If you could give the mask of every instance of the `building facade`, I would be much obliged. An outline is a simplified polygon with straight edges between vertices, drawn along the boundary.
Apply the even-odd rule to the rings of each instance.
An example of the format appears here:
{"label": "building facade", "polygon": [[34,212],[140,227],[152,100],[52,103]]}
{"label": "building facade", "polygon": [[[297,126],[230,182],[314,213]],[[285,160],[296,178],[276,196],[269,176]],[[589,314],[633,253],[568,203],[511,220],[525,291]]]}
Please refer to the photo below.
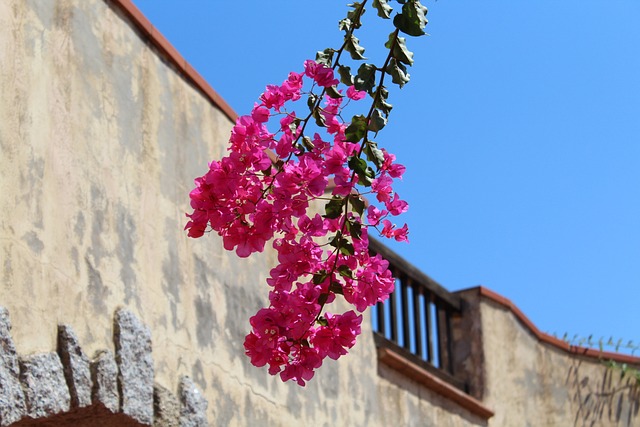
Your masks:
{"label": "building facade", "polygon": [[218,236],[189,240],[183,230],[193,178],[201,175],[208,159],[223,157],[235,113],[128,0],[6,0],[0,3],[0,302],[0,425],[49,425],[376,426],[497,426],[640,425],[640,393],[633,380],[605,367],[602,358],[640,366],[638,358],[575,348],[540,332],[510,301],[482,287],[451,293],[383,247],[376,248],[391,259],[400,284],[433,305],[435,315],[420,317],[421,334],[412,338],[399,325],[410,311],[403,296],[367,315],[358,345],[338,362],[327,361],[305,388],[282,382],[250,364],[242,345],[249,328],[248,318],[268,300],[263,282],[276,258],[272,250],[245,260],[224,251]]}

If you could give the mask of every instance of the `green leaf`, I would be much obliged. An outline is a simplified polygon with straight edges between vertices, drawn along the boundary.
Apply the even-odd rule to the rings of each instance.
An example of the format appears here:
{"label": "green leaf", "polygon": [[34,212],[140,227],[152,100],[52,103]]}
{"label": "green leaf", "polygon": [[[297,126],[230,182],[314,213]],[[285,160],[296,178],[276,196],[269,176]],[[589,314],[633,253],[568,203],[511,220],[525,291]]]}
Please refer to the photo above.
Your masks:
{"label": "green leaf", "polygon": [[352,22],[349,18],[345,18],[341,20],[340,20],[338,24],[339,29],[342,31],[347,31],[351,30],[352,26]]}
{"label": "green leaf", "polygon": [[335,52],[335,50],[331,48],[327,48],[322,51],[318,51],[316,54],[316,62],[326,65],[327,67],[331,67],[332,65],[333,56]]}
{"label": "green leaf", "polygon": [[328,276],[328,274],[326,270],[320,270],[319,272],[313,275],[313,279],[312,280],[314,284],[318,285],[324,282]]}
{"label": "green leaf", "polygon": [[376,101],[375,108],[380,109],[387,117],[393,108],[392,104],[387,102],[389,92],[383,85],[378,88],[379,93]]}
{"label": "green leaf", "polygon": [[302,139],[302,144],[307,151],[311,151],[316,148],[315,147],[310,137],[305,135]]}
{"label": "green leaf", "polygon": [[[320,294],[318,298],[318,304],[323,305],[326,303],[329,296],[329,294],[327,293],[322,293],[324,294]],[[320,319],[318,319],[318,320],[320,324]],[[325,321],[326,323],[326,318]]]}
{"label": "green leaf", "polygon": [[340,197],[334,196],[325,206],[325,213],[324,217],[328,219],[334,219],[339,217],[342,213],[344,200]]}
{"label": "green leaf", "polygon": [[343,295],[343,290],[342,286],[338,283],[337,282],[333,282],[330,284],[329,291],[338,294]]}
{"label": "green leaf", "polygon": [[297,118],[296,118],[289,124],[289,128],[291,131],[291,132],[295,134],[297,130],[301,123],[301,119]]}
{"label": "green leaf", "polygon": [[339,250],[343,255],[348,256],[354,255],[355,251],[355,250],[352,244],[344,239],[343,238],[343,243],[340,245]]}
{"label": "green leaf", "polygon": [[371,167],[367,167],[367,168],[364,175],[358,175],[359,180],[358,181],[359,184],[369,188],[372,184],[373,180],[375,177],[375,172]]}
{"label": "green leaf", "polygon": [[359,214],[359,215],[363,215],[365,204],[365,202],[364,202],[359,194],[353,194],[348,196],[349,198],[348,200],[352,207],[353,211]]}
{"label": "green leaf", "polygon": [[377,144],[373,141],[368,141],[363,151],[367,155],[367,159],[375,164],[378,169],[380,169],[384,162],[384,155],[382,151],[377,148]]}
{"label": "green leaf", "polygon": [[374,109],[372,113],[371,119],[369,123],[369,130],[376,133],[383,129],[387,123],[387,120],[378,109]]}
{"label": "green leaf", "polygon": [[360,46],[359,39],[352,34],[347,34],[345,37],[345,50],[350,53],[352,60],[362,60],[367,59],[363,55],[365,51],[364,47]]}
{"label": "green leaf", "polygon": [[337,269],[340,275],[344,277],[353,279],[353,273],[351,269],[346,265],[342,265],[337,268]]}
{"label": "green leaf", "polygon": [[361,140],[365,136],[367,129],[367,122],[365,117],[361,115],[357,115],[352,118],[351,124],[347,127],[345,131],[345,135],[346,141],[351,142],[357,142]]}
{"label": "green leaf", "polygon": [[315,107],[315,105],[318,99],[318,96],[313,93],[310,93],[308,97],[307,103],[308,107],[310,110],[311,112]]}
{"label": "green leaf", "polygon": [[351,156],[348,160],[348,165],[351,170],[354,171],[359,174],[364,174],[368,165],[367,164],[366,160],[356,156]]}
{"label": "green leaf", "polygon": [[405,37],[395,36],[395,33],[390,33],[388,41],[384,44],[388,49],[392,49],[392,57],[398,61],[408,65],[413,65],[413,52],[409,51],[406,45],[406,41]]}
{"label": "green leaf", "polygon": [[372,168],[368,167],[367,161],[357,156],[353,156],[349,158],[348,164],[349,168],[357,174],[358,178],[358,183],[368,187],[372,185],[372,181],[375,177],[375,173]]}
{"label": "green leaf", "polygon": [[388,5],[387,0],[374,0],[373,3],[373,7],[377,9],[377,15],[382,18],[387,19],[391,18],[390,17],[390,13],[394,10],[393,9],[392,7]]}
{"label": "green leaf", "polygon": [[[325,304],[328,298],[329,294],[321,294],[318,299],[318,303],[321,305]],[[326,318],[322,316],[318,316],[317,323],[323,326],[328,326],[328,322]]]}
{"label": "green leaf", "polygon": [[402,13],[396,14],[393,21],[395,27],[404,33],[413,36],[420,36],[426,34],[424,30],[428,22],[426,16],[427,12],[427,8],[422,5],[419,0],[409,0],[402,6]]}
{"label": "green leaf", "polygon": [[329,243],[333,247],[337,248],[342,255],[353,255],[355,252],[353,245],[346,239],[344,237],[341,232],[338,231],[334,237]]}
{"label": "green leaf", "polygon": [[397,84],[402,88],[410,79],[410,75],[408,73],[405,65],[392,58],[389,63],[385,71],[392,76],[392,81]]}
{"label": "green leaf", "polygon": [[354,83],[355,89],[362,91],[366,91],[372,94],[372,90],[375,85],[375,78],[376,66],[373,64],[369,64],[365,63],[360,65],[358,72],[355,78]]}
{"label": "green leaf", "polygon": [[348,86],[352,86],[354,83],[354,77],[351,73],[350,67],[341,65],[339,65],[338,68],[338,75],[339,73],[341,83],[342,83]]}
{"label": "green leaf", "polygon": [[325,118],[320,114],[320,110],[321,109],[317,108],[313,110],[312,115],[314,118],[317,125],[317,126],[322,127],[327,127],[326,124]]}
{"label": "green leaf", "polygon": [[346,222],[347,231],[348,231],[350,235],[353,239],[360,240],[361,238],[361,227],[362,227],[360,223],[351,219]]}
{"label": "green leaf", "polygon": [[343,98],[343,95],[339,93],[336,86],[330,86],[325,88],[327,95],[332,98],[335,99]]}
{"label": "green leaf", "polygon": [[347,18],[352,24],[352,28],[356,29],[360,28],[361,24],[361,18],[365,11],[361,2],[355,2],[347,6],[354,8],[347,13]]}

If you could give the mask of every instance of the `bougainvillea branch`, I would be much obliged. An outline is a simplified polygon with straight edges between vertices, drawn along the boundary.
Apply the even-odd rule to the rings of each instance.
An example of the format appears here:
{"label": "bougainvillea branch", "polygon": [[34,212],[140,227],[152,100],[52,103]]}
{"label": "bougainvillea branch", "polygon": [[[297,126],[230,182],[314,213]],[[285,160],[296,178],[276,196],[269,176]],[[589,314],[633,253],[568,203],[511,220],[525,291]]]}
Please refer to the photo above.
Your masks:
{"label": "bougainvillea branch", "polygon": [[[354,61],[364,61],[364,49],[354,34],[361,26],[367,0],[353,3],[339,26],[345,33],[342,47],[318,52],[315,60],[306,60],[301,72],[291,72],[282,85],[268,85],[249,115],[239,117],[231,132],[228,155],[219,161],[212,161],[206,174],[195,180],[196,186],[190,193],[192,212],[186,227],[189,237],[201,237],[205,232],[216,231],[222,238],[224,247],[243,258],[262,251],[269,240],[277,253],[279,263],[270,272],[267,283],[270,288],[268,307],[260,309],[250,320],[252,329],[245,339],[244,350],[256,367],[268,366],[270,374],[305,385],[326,357],[337,359],[353,346],[361,330],[362,312],[368,307],[387,299],[395,286],[386,260],[369,252],[368,235],[373,228],[382,236],[400,241],[408,241],[408,226],[396,227],[390,219],[406,211],[408,206],[393,189],[393,181],[403,175],[405,168],[395,162],[395,156],[377,145],[373,139],[386,124],[392,107],[388,102],[389,91],[384,85],[386,75],[401,88],[409,81],[407,66],[413,65],[413,56],[400,33],[416,36],[424,34],[426,10],[418,0],[398,0],[402,9],[393,19],[394,28],[385,45],[389,52],[381,67],[363,62],[355,74],[341,60],[345,50]],[[390,20],[392,9],[386,0],[373,0],[373,6],[380,17]],[[356,309],[334,314],[327,310],[338,296]],[[363,109],[367,114],[354,114],[349,121],[344,119],[347,110],[358,108],[368,96],[372,103]],[[314,214],[310,202],[325,200],[324,215]],[[307,113],[300,115],[292,108],[306,103]]]}

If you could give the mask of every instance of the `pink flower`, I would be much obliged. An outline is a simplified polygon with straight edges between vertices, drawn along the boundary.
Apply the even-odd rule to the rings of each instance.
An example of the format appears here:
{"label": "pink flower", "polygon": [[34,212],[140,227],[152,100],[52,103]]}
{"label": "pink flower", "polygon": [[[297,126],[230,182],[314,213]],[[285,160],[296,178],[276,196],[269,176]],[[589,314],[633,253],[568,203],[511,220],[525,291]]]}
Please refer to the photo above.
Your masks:
{"label": "pink flower", "polygon": [[264,93],[261,95],[260,100],[264,103],[265,107],[279,111],[284,105],[286,98],[283,94],[278,86],[272,85],[268,85]]}
{"label": "pink flower", "polygon": [[302,78],[305,73],[299,73],[291,72],[288,78],[281,87],[281,93],[284,95],[285,99],[295,101],[300,99],[300,92],[302,88],[303,84]]}
{"label": "pink flower", "polygon": [[379,202],[385,202],[390,200],[392,189],[391,185],[393,180],[386,174],[382,174],[377,178],[372,181],[371,190],[376,193],[376,197]]}
{"label": "pink flower", "polygon": [[188,236],[194,238],[201,237],[204,233],[207,227],[208,221],[208,216],[206,211],[202,210],[196,210],[191,214],[186,215],[191,219],[187,223],[185,227],[188,231]]}
{"label": "pink flower", "polygon": [[314,78],[320,65],[313,60],[305,60],[304,63],[305,75],[310,78]]}
{"label": "pink flower", "polygon": [[380,234],[386,237],[391,238],[393,237],[393,230],[395,226],[395,225],[392,224],[390,220],[383,220],[383,224],[384,226]]}
{"label": "pink flower", "polygon": [[282,381],[287,381],[291,379],[295,381],[301,386],[305,386],[305,381],[309,381],[314,375],[314,370],[318,368],[322,365],[322,360],[315,350],[311,348],[303,346],[298,346],[293,352],[293,360],[286,365],[284,369],[280,374]]}
{"label": "pink flower", "polygon": [[[293,380],[303,387],[326,357],[337,359],[349,351],[361,331],[362,316],[351,310],[336,314],[324,312],[334,301],[339,293],[358,311],[385,300],[393,290],[395,281],[389,270],[389,264],[379,256],[369,256],[368,229],[361,214],[351,206],[328,219],[317,214],[310,218],[308,211],[311,202],[324,199],[329,178],[334,180],[333,196],[360,195],[357,177],[346,166],[349,156],[361,156],[361,145],[346,141],[343,98],[336,99],[326,96],[320,113],[326,125],[310,139],[303,133],[310,118],[298,118],[288,105],[300,99],[305,78],[313,79],[312,91],[339,84],[331,68],[310,60],[305,62],[303,73],[291,73],[281,86],[268,85],[250,114],[238,118],[231,131],[228,155],[209,164],[209,170],[195,181],[195,187],[189,194],[192,211],[185,227],[190,237],[201,237],[208,229],[222,236],[224,248],[244,257],[264,250],[266,242],[272,240],[278,263],[270,272],[267,283],[271,287],[268,307],[261,309],[250,319],[251,331],[244,339],[245,353],[256,367],[268,366],[270,375],[279,374],[283,381]],[[394,163],[395,156],[383,150],[384,160],[378,175],[372,182],[371,191],[386,209],[369,206],[366,213],[368,224],[378,229],[382,223],[381,235],[400,241],[408,241],[408,227],[397,228],[385,217],[405,212],[409,206],[392,190],[393,179],[401,177],[405,168]],[[367,94],[348,86],[346,94],[349,99],[360,100]],[[274,150],[277,156],[276,160],[267,150]],[[273,124],[275,116],[281,116],[278,123]],[[339,93],[345,93],[344,88],[336,87]]]}
{"label": "pink flower", "polygon": [[303,215],[298,221],[298,225],[300,229],[304,234],[315,237],[324,236],[326,233],[326,231],[322,217],[317,213],[312,220],[307,215]]}
{"label": "pink flower", "polygon": [[384,226],[382,232],[381,230],[381,235],[389,238],[393,238],[397,241],[404,241],[408,242],[408,227],[406,223],[402,228],[398,229],[388,219],[383,221]]}
{"label": "pink flower", "polygon": [[325,156],[325,164],[326,172],[330,174],[334,174],[338,173],[342,171],[347,160],[347,155],[343,147],[338,144],[334,144],[334,145]]}
{"label": "pink flower", "polygon": [[344,168],[341,172],[336,174],[334,178],[334,182],[335,186],[332,192],[333,195],[338,196],[346,196],[350,194],[357,183],[357,176],[352,178],[351,172],[348,169]]}
{"label": "pink flower", "polygon": [[359,100],[363,99],[366,95],[366,91],[360,91],[356,90],[354,86],[350,86],[347,90],[346,95],[347,93],[347,97],[353,100]]}
{"label": "pink flower", "polygon": [[396,241],[404,241],[408,242],[408,227],[406,223],[405,223],[403,227],[394,231],[394,237]]}
{"label": "pink flower", "polygon": [[324,87],[333,86],[339,84],[339,80],[335,79],[333,71],[331,68],[327,67],[323,64],[319,64],[312,60],[308,60],[304,62],[305,70],[305,75],[313,79],[320,86]]}
{"label": "pink flower", "polygon": [[269,119],[269,109],[263,106],[257,105],[256,105],[252,111],[251,116],[253,120],[259,123],[264,123],[268,121]]}
{"label": "pink flower", "polygon": [[396,216],[407,211],[408,209],[408,204],[406,201],[400,200],[398,195],[399,194],[395,193],[393,199],[385,202],[386,207],[392,215]]}
{"label": "pink flower", "polygon": [[387,152],[386,149],[382,149],[384,160],[381,170],[388,173],[392,178],[401,178],[404,173],[406,169],[404,165],[396,164],[395,163],[396,156],[392,154]]}
{"label": "pink flower", "polygon": [[334,86],[339,84],[339,80],[334,77],[333,69],[327,67],[322,64],[318,69],[314,78],[314,79],[319,86],[325,87]]}
{"label": "pink flower", "polygon": [[275,344],[273,340],[270,342],[263,339],[252,332],[245,337],[244,348],[245,346],[245,354],[250,357],[252,364],[257,367],[261,367],[267,364],[273,352],[273,348],[268,345],[272,343]]}
{"label": "pink flower", "polygon": [[320,326],[310,342],[318,349],[318,354],[322,357],[329,357],[335,361],[341,356],[347,354],[347,349],[355,345],[357,335],[359,335],[361,331],[360,325],[362,320],[362,315],[357,315],[354,311],[350,310],[342,315],[334,315],[330,313],[326,313],[324,317],[327,322],[327,326]]}
{"label": "pink flower", "polygon": [[377,226],[380,221],[382,217],[386,216],[389,212],[385,210],[380,211],[380,210],[375,207],[374,205],[370,205],[367,210],[367,219],[369,224],[373,226]]}

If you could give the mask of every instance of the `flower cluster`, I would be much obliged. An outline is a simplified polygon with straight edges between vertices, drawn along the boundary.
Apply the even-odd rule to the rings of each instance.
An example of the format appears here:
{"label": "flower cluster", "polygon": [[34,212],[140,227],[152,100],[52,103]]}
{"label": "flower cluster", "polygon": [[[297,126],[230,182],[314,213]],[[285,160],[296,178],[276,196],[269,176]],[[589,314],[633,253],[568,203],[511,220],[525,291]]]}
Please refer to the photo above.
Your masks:
{"label": "flower cluster", "polygon": [[[252,330],[246,337],[244,347],[253,365],[267,366],[272,375],[279,373],[283,381],[291,379],[302,385],[311,378],[326,356],[336,360],[353,346],[361,329],[362,315],[357,313],[387,298],[394,288],[394,280],[388,268],[388,262],[368,251],[368,233],[372,227],[382,235],[401,241],[407,241],[407,227],[396,228],[388,218],[406,211],[408,206],[392,189],[393,179],[403,176],[404,167],[395,163],[394,155],[372,146],[365,136],[355,141],[349,134],[350,123],[343,121],[341,114],[347,104],[361,100],[366,94],[351,87],[341,88],[332,68],[308,59],[302,73],[291,72],[283,85],[268,85],[249,115],[239,117],[230,135],[229,154],[221,160],[211,162],[205,175],[195,180],[196,187],[190,193],[192,212],[186,227],[189,237],[199,237],[208,231],[215,231],[222,237],[225,250],[234,250],[241,258],[263,250],[269,240],[277,252],[279,264],[271,270],[268,278],[270,306],[259,310],[250,320]],[[356,309],[335,315],[324,310],[339,294]],[[302,118],[286,107],[304,97],[308,98],[309,114]],[[376,150],[379,159],[375,172],[361,156],[367,147]],[[327,199],[324,215],[311,213],[310,202],[319,199]],[[373,194],[380,208],[371,203],[365,211],[365,194]],[[317,131],[311,137],[308,129],[315,124]]]}

